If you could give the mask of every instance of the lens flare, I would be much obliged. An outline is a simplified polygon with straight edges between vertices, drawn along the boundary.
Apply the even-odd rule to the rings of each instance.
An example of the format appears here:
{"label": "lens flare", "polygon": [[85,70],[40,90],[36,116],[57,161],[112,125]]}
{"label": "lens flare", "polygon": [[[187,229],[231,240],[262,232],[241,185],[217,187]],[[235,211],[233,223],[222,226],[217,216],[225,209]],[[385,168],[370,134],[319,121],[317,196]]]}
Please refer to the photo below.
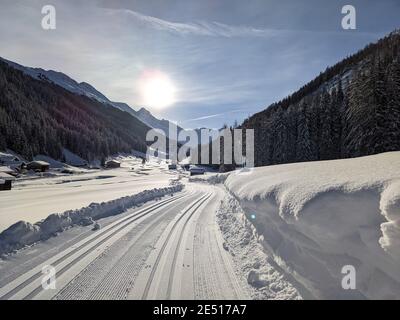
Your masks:
{"label": "lens flare", "polygon": [[158,71],[148,71],[144,72],[139,81],[140,90],[142,98],[143,104],[148,107],[158,109],[162,109],[167,107],[173,104],[176,100],[176,89],[173,83],[169,77],[165,73]]}

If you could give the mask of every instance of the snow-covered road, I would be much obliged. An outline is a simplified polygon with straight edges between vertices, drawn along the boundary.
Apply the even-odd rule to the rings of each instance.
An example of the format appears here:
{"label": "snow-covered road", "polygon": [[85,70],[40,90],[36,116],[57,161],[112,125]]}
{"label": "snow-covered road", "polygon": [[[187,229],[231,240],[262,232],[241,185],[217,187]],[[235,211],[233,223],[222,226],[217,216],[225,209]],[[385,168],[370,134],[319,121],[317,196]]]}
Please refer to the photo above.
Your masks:
{"label": "snow-covered road", "polygon": [[[215,219],[215,211],[225,193],[222,188],[206,185],[188,183],[184,191],[151,203],[140,208],[131,209],[120,217],[109,218],[103,221],[103,228],[97,231],[86,229],[67,231],[50,245],[38,245],[36,249],[28,249],[22,256],[0,264],[0,299],[183,299],[203,298],[214,299],[230,299],[249,298],[245,285],[240,281],[235,273],[231,257],[223,247],[223,240]],[[43,275],[42,267],[48,265],[56,269],[56,289],[44,290],[42,286]],[[33,250],[36,254],[29,254]]]}

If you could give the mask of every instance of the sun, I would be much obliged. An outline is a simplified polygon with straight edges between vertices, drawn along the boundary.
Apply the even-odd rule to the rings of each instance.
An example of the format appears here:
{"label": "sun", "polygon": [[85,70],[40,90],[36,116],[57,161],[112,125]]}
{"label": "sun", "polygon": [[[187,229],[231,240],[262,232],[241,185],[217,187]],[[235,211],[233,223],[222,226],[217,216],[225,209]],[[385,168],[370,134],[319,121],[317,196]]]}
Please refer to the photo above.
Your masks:
{"label": "sun", "polygon": [[173,83],[169,77],[164,73],[160,71],[146,71],[141,77],[139,83],[143,102],[146,106],[157,109],[162,109],[167,107],[173,104],[176,100],[176,89]]}

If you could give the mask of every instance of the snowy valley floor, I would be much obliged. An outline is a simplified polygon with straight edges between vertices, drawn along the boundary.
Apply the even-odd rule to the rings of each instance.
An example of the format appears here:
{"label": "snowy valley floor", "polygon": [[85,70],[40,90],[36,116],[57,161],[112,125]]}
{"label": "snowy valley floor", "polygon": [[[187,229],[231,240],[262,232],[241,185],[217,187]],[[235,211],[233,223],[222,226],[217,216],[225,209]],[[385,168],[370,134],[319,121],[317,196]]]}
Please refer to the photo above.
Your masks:
{"label": "snowy valley floor", "polygon": [[[130,171],[120,168],[125,185],[138,185],[130,189],[129,197],[119,193],[106,203],[77,210],[68,211],[47,220],[65,231],[47,237],[0,260],[0,299],[340,299],[400,299],[400,151],[362,158],[272,166],[223,174],[209,174],[188,179],[179,172],[170,172],[157,165],[147,171],[149,182],[157,184],[158,191],[146,191],[140,194],[147,185],[130,177]],[[43,265],[53,265],[57,271],[57,289],[44,291],[41,285]],[[350,264],[356,269],[356,290],[342,289],[342,267]],[[93,230],[93,224],[87,226],[73,223],[76,218],[83,219],[91,217],[101,225],[101,229]],[[38,231],[29,224],[21,224],[30,226],[25,233],[25,241]],[[170,178],[178,178],[184,186],[170,185]],[[41,222],[37,228],[47,230],[44,226],[53,224]],[[91,188],[89,203],[96,187],[96,182]],[[118,178],[109,186],[114,190]],[[42,213],[39,217],[44,218],[49,214]],[[105,188],[97,185],[106,195]]]}

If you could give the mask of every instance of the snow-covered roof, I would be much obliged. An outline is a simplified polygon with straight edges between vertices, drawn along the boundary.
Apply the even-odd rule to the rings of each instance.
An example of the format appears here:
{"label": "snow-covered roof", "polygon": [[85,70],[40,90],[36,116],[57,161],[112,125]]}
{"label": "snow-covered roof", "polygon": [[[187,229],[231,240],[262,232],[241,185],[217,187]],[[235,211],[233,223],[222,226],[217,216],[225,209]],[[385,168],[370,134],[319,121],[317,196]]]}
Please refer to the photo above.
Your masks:
{"label": "snow-covered roof", "polygon": [[9,153],[1,152],[0,153],[0,159],[11,159],[15,158],[15,156]]}
{"label": "snow-covered roof", "polygon": [[6,173],[2,172],[0,172],[0,179],[5,180],[13,180],[16,179],[12,176]]}
{"label": "snow-covered roof", "polygon": [[48,162],[37,160],[31,162],[28,164],[35,164],[45,166],[49,166],[50,164]]}
{"label": "snow-covered roof", "polygon": [[10,173],[14,172],[14,170],[7,166],[0,166],[0,172],[6,173]]}
{"label": "snow-covered roof", "polygon": [[43,161],[49,163],[52,168],[63,168],[64,166],[64,164],[63,163],[52,158],[48,156],[42,155],[36,155],[33,160],[36,161]]}
{"label": "snow-covered roof", "polygon": [[116,160],[112,159],[113,160],[109,160],[105,163],[113,163],[120,164],[120,162]]}
{"label": "snow-covered roof", "polygon": [[188,158],[184,158],[182,161],[178,162],[182,165],[189,164],[191,163],[191,157],[186,157]]}

